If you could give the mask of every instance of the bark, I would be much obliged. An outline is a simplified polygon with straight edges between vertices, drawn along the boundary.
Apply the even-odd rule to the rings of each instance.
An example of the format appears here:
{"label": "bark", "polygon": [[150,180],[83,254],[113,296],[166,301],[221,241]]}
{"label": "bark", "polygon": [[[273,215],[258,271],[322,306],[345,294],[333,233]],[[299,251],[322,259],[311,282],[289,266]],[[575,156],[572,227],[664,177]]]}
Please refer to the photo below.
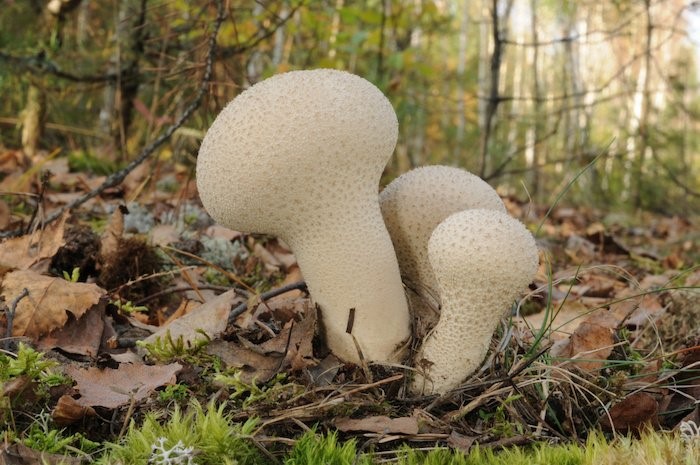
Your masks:
{"label": "bark", "polygon": [[112,135],[115,145],[121,153],[122,157],[126,159],[126,142],[129,129],[133,119],[133,100],[137,95],[140,84],[140,60],[144,51],[144,45],[147,33],[146,26],[146,9],[148,0],[120,0],[119,9],[115,19],[116,27],[116,42],[110,65],[110,74],[116,74],[117,80],[106,87],[103,96],[103,105],[100,112],[99,121],[101,130]]}
{"label": "bark", "polygon": [[635,208],[640,208],[643,202],[642,193],[645,158],[653,151],[649,138],[649,125],[651,102],[650,93],[653,33],[654,26],[652,21],[651,10],[651,0],[644,0],[646,27],[644,60],[643,65],[643,74],[641,112],[638,130],[638,136],[640,141],[639,148],[633,168],[633,172],[637,182],[633,183],[633,203]]}
{"label": "bark", "polygon": [[526,156],[527,166],[531,175],[530,182],[530,191],[534,199],[538,200],[540,189],[540,170],[539,165],[541,164],[539,146],[542,131],[541,128],[543,119],[543,102],[539,71],[539,38],[536,13],[538,6],[538,0],[530,0],[531,24],[531,35],[534,44],[532,48],[532,61],[531,65],[532,75],[532,86],[533,120],[527,134],[526,142],[527,146],[526,151]]}
{"label": "bark", "polygon": [[456,74],[457,76],[457,103],[456,107],[457,117],[457,123],[455,139],[455,148],[453,158],[454,163],[461,164],[464,147],[463,146],[464,142],[466,121],[465,94],[464,90],[466,83],[464,82],[466,67],[467,49],[469,25],[469,10],[470,0],[465,0],[462,7],[459,37],[458,36],[459,43]]}
{"label": "bark", "polygon": [[506,25],[513,4],[513,0],[507,0],[505,11],[502,19],[499,14],[499,0],[492,0],[490,10],[491,28],[493,44],[493,50],[490,57],[489,76],[489,91],[487,100],[480,144],[481,162],[479,173],[482,178],[486,178],[489,167],[489,147],[494,125],[494,121],[498,107],[502,100],[499,92],[501,64],[505,50],[505,42],[507,35],[507,30]]}
{"label": "bark", "polygon": [[336,0],[331,23],[331,27],[330,31],[329,42],[328,58],[332,60],[335,59],[337,52],[336,46],[340,25],[340,11],[344,5],[344,0]]}
{"label": "bark", "polygon": [[30,157],[36,154],[42,134],[43,134],[46,116],[46,96],[44,91],[38,84],[31,82],[28,89],[26,105],[22,113],[22,122],[21,141],[24,153]]}

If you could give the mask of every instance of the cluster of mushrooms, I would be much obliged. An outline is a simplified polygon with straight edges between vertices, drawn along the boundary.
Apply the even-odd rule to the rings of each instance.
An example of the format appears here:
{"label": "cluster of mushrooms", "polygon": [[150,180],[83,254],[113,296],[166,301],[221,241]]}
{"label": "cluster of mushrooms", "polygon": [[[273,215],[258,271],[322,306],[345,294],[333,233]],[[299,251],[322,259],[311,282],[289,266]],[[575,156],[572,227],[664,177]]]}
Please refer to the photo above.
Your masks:
{"label": "cluster of mushrooms", "polygon": [[320,310],[321,326],[328,347],[338,358],[350,362],[398,363],[405,360],[412,327],[419,323],[430,328],[412,361],[416,371],[410,388],[413,394],[444,393],[456,387],[481,365],[499,319],[533,278],[539,261],[535,241],[523,224],[508,215],[501,199],[486,182],[466,171],[446,166],[427,166],[407,172],[378,193],[380,177],[396,146],[399,122],[390,103],[380,90],[363,78],[338,70],[320,69],[283,73],[259,82],[236,97],[219,114],[203,140],[197,160],[197,185],[203,205],[216,221],[235,230],[275,235],[287,243],[295,254],[310,293]]}

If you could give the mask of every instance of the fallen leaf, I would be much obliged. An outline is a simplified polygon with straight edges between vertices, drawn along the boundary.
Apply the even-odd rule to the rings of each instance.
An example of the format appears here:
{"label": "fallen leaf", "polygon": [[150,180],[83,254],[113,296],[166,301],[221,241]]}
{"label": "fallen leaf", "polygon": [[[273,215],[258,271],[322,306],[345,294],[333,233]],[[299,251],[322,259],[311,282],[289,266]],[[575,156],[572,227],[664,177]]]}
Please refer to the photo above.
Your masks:
{"label": "fallen leaf", "polygon": [[166,246],[174,243],[180,241],[180,236],[175,226],[171,224],[158,224],[149,231],[149,239],[151,244],[159,246]]}
{"label": "fallen leaf", "polygon": [[119,205],[113,212],[101,237],[100,255],[103,261],[107,261],[109,257],[118,252],[119,240],[124,235],[124,216],[126,209],[126,207]]}
{"label": "fallen leaf", "polygon": [[447,439],[447,444],[451,447],[460,450],[464,452],[469,452],[477,437],[463,435],[456,432],[457,431],[452,430],[449,437]]}
{"label": "fallen leaf", "polygon": [[90,308],[79,318],[75,318],[72,313],[68,315],[68,322],[61,328],[39,339],[38,344],[38,348],[45,351],[56,348],[68,353],[88,356],[93,358],[96,357],[101,343],[105,325],[103,320],[103,316],[105,311],[105,299],[101,299],[98,305],[95,305]]}
{"label": "fallen leaf", "polygon": [[207,347],[207,352],[220,357],[227,366],[240,368],[242,379],[247,382],[266,382],[282,370],[288,369],[295,371],[305,368],[315,362],[312,351],[312,342],[316,324],[315,311],[306,311],[304,320],[288,325],[273,338],[261,344],[254,344],[241,338],[243,346],[223,341],[216,341]]}
{"label": "fallen leaf", "polygon": [[344,364],[343,362],[332,354],[330,354],[319,363],[308,370],[310,376],[313,383],[317,386],[326,386],[330,385],[341,367],[342,368]]}
{"label": "fallen leaf", "polygon": [[44,266],[48,266],[49,261],[64,244],[63,238],[65,226],[69,213],[65,212],[58,220],[44,228],[23,236],[7,239],[0,244],[0,265],[6,268],[24,270],[31,269],[38,269]]}
{"label": "fallen leaf", "polygon": [[230,241],[243,236],[242,232],[235,231],[217,224],[210,226],[205,230],[204,234],[213,238],[223,238]]}
{"label": "fallen leaf", "polygon": [[606,311],[601,311],[593,314],[578,326],[567,342],[556,349],[551,355],[565,358],[565,363],[571,362],[581,370],[589,372],[601,369],[605,362],[612,352],[615,342],[614,329],[620,321]]}
{"label": "fallen leaf", "polygon": [[152,366],[139,364],[121,364],[118,369],[101,369],[92,367],[85,370],[72,365],[66,369],[66,373],[76,381],[75,389],[80,393],[80,398],[76,399],[77,403],[85,407],[102,407],[113,409],[128,404],[132,401],[138,402],[148,397],[155,389],[164,385],[170,385],[176,383],[176,375],[183,368],[179,363]]}
{"label": "fallen leaf", "polygon": [[5,201],[0,200],[0,230],[6,229],[10,225],[11,219],[11,211],[9,207]]}
{"label": "fallen leaf", "polygon": [[29,270],[20,270],[6,274],[2,284],[2,295],[8,303],[21,293],[25,287],[29,292],[28,296],[20,300],[17,306],[12,329],[13,336],[24,336],[37,339],[63,327],[68,320],[68,311],[77,319],[94,306],[105,304],[102,300],[107,293],[95,284],[79,283],[73,283],[60,278],[45,276]]}
{"label": "fallen leaf", "polygon": [[183,316],[162,327],[144,340],[144,344],[152,344],[159,338],[165,338],[168,332],[174,340],[182,338],[183,342],[193,344],[198,340],[204,338],[204,334],[210,339],[217,339],[226,328],[229,314],[237,298],[234,290],[230,290],[201,305]]}
{"label": "fallen leaf", "polygon": [[338,430],[345,432],[355,432],[359,431],[383,434],[404,434],[413,435],[418,434],[419,429],[417,419],[413,417],[390,418],[386,416],[373,416],[358,419],[344,418],[340,418],[335,421],[335,425]]}
{"label": "fallen leaf", "polygon": [[613,430],[624,433],[631,432],[639,433],[645,427],[650,425],[655,426],[658,424],[658,417],[659,405],[656,399],[647,393],[641,392],[637,392],[626,397],[620,402],[614,405],[609,409],[608,414],[602,414],[599,422],[602,427],[609,431]]}
{"label": "fallen leaf", "polygon": [[82,405],[72,397],[68,395],[63,395],[58,400],[56,405],[51,414],[53,421],[60,426],[67,426],[77,422],[88,416],[95,416],[95,410],[91,407],[87,407]]}
{"label": "fallen leaf", "polygon": [[552,313],[541,312],[520,318],[527,323],[528,327],[532,328],[534,332],[538,332],[542,327],[546,317],[548,318],[547,323],[551,331],[549,337],[555,341],[568,338],[583,322],[590,313],[590,308],[575,300],[569,299],[559,305],[555,303],[554,308],[557,309],[552,318]]}
{"label": "fallen leaf", "polygon": [[8,398],[14,401],[19,398],[23,398],[24,401],[32,402],[38,399],[35,392],[36,383],[30,376],[22,375],[9,380],[1,384],[0,385],[0,397],[4,398]]}
{"label": "fallen leaf", "polygon": [[0,465],[71,465],[85,463],[82,459],[65,455],[53,454],[34,450],[22,444],[18,443],[9,444],[5,442],[0,450]]}

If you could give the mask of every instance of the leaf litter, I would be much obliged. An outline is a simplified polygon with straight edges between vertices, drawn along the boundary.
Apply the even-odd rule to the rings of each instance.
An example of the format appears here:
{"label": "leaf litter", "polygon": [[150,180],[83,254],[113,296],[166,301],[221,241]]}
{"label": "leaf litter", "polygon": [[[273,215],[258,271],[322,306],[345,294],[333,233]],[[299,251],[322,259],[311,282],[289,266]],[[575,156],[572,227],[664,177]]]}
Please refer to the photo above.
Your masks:
{"label": "leaf litter", "polygon": [[[98,233],[75,235],[76,228],[87,227],[83,219],[66,216],[48,226],[0,243],[5,331],[10,304],[26,287],[29,295],[17,302],[10,332],[55,355],[73,384],[48,396],[54,422],[91,434],[89,424],[105,438],[103,418],[112,417],[120,424],[155,407],[158,393],[178,383],[186,384],[193,396],[226,400],[238,421],[254,416],[261,418],[260,434],[291,438],[312,423],[339,430],[347,437],[362,435],[383,448],[402,442],[436,442],[465,450],[476,444],[489,447],[548,438],[557,440],[583,438],[592,427],[631,433],[646,428],[674,428],[684,419],[700,420],[698,376],[700,347],[698,289],[700,282],[697,219],[646,216],[642,228],[585,208],[558,207],[544,223],[540,245],[546,260],[513,322],[495,335],[491,355],[480,371],[456,390],[441,397],[410,398],[404,393],[409,372],[404,367],[350,366],[332,357],[319,339],[315,309],[305,293],[298,290],[265,302],[259,297],[263,291],[302,279],[290,249],[276,239],[231,231],[213,224],[197,204],[181,200],[192,198],[192,188],[183,182],[181,192],[167,194],[157,189],[142,191],[140,203],[114,207],[114,197],[133,198],[129,194],[140,190],[149,173],[135,171],[121,193],[112,189],[102,200],[111,206],[111,217]],[[143,345],[169,337],[189,348],[207,342],[200,359],[182,358],[154,364]],[[542,218],[545,212],[506,199],[514,216]],[[238,373],[237,385],[214,383],[211,371]],[[2,387],[7,394],[29,396],[27,384],[14,388],[8,382]],[[60,272],[79,268],[79,282],[68,282]],[[50,192],[46,208],[59,207],[65,199]],[[98,202],[87,204],[95,218],[106,217]],[[244,302],[247,309],[230,323],[230,311]],[[72,250],[78,236],[83,242]]]}

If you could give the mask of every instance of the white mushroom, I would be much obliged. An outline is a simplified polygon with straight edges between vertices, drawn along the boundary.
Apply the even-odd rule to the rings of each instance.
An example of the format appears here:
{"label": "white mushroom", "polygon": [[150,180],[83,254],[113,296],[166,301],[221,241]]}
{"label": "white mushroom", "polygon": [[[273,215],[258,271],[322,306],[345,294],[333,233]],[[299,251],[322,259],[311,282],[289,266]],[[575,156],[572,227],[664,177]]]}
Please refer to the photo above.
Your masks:
{"label": "white mushroom", "polygon": [[341,71],[321,69],[284,73],[262,81],[240,94],[218,115],[202,143],[197,163],[197,184],[203,204],[214,219],[226,226],[242,231],[273,234],[287,242],[296,256],[312,297],[321,309],[322,325],[329,348],[342,359],[356,362],[360,359],[352,336],[345,331],[350,328],[366,360],[397,361],[402,355],[396,349],[409,338],[409,314],[394,250],[382,218],[378,202],[379,178],[396,144],[398,123],[391,104],[375,86],[360,77]]}
{"label": "white mushroom", "polygon": [[419,373],[414,380],[412,392],[443,393],[455,387],[478,368],[487,353],[490,341],[500,319],[533,278],[538,267],[538,252],[533,236],[519,221],[500,211],[474,208],[451,215],[436,228],[430,238],[428,247],[429,259],[434,271],[442,304],[439,322],[425,340],[416,358]]}
{"label": "white mushroom", "polygon": [[428,259],[428,241],[435,227],[450,215],[463,210],[478,208],[489,209],[506,212],[504,204],[494,189],[482,179],[463,169],[452,167],[435,165],[418,168],[408,171],[391,182],[380,194],[380,205],[385,222],[395,248],[402,276],[409,290],[409,303],[417,324],[417,334],[421,336],[436,323],[438,315],[439,299],[435,277]]}

